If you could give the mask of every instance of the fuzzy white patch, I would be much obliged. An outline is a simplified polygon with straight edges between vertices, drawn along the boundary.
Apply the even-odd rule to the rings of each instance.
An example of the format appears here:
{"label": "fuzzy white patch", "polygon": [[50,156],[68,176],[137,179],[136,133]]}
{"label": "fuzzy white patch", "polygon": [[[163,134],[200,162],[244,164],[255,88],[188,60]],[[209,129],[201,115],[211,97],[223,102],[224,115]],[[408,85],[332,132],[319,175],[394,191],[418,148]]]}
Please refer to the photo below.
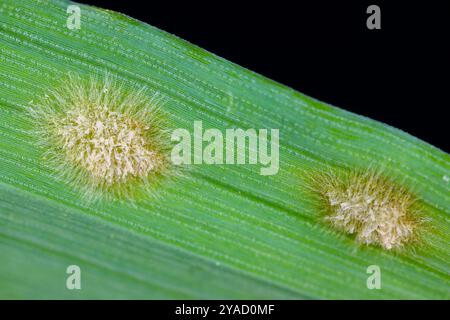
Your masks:
{"label": "fuzzy white patch", "polygon": [[140,177],[145,176],[156,167],[159,160],[156,153],[151,150],[144,137],[146,127],[130,117],[110,110],[106,106],[97,108],[79,108],[69,111],[64,119],[58,119],[59,124],[54,126],[58,128],[57,134],[61,137],[63,147],[69,159],[85,169],[98,179],[102,179],[108,184],[125,181],[130,177]]}
{"label": "fuzzy white patch", "polygon": [[404,189],[394,184],[376,173],[365,173],[359,172],[348,175],[345,179],[332,174],[323,176],[316,182],[323,199],[327,202],[329,209],[325,218],[333,227],[346,233],[355,235],[358,242],[369,245],[378,245],[387,250],[396,249],[401,247],[413,238],[417,225],[417,221],[412,211],[413,196]]}
{"label": "fuzzy white patch", "polygon": [[158,105],[162,97],[157,93],[135,84],[127,84],[108,74],[88,78],[82,78],[75,74],[69,74],[67,78],[61,78],[61,85],[50,90],[36,102],[30,103],[29,112],[35,123],[37,142],[43,147],[45,159],[55,167],[55,172],[62,176],[75,187],[82,190],[85,198],[89,200],[113,196],[123,199],[131,199],[137,194],[137,190],[152,192],[156,182],[156,177],[169,174],[165,148],[170,144],[170,139],[164,132],[164,127]]}

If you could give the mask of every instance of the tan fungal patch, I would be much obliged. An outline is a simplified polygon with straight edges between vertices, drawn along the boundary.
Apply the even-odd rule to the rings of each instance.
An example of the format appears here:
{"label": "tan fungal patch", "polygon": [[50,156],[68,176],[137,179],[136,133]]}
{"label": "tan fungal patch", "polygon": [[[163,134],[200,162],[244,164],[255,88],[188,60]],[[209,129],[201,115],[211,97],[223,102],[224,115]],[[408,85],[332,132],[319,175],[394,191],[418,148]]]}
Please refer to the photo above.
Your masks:
{"label": "tan fungal patch", "polygon": [[414,204],[416,199],[409,191],[384,177],[380,173],[370,172],[353,172],[346,175],[338,175],[333,173],[323,174],[314,179],[314,188],[320,195],[326,207],[324,219],[335,229],[345,233],[355,235],[357,242],[362,244],[379,246],[386,250],[399,249],[416,238],[419,221]]}
{"label": "tan fungal patch", "polygon": [[90,200],[112,195],[122,198],[131,199],[139,191],[154,193],[157,177],[163,175],[167,176],[168,162],[167,152],[170,140],[166,133],[157,104],[157,93],[151,93],[146,88],[131,84],[126,85],[110,75],[106,75],[87,79],[72,74],[61,80],[61,85],[47,92],[37,103],[33,103],[29,110],[36,125],[36,136],[40,145],[45,149],[45,160],[53,165],[57,174],[66,178],[75,188],[84,190],[84,196]]}
{"label": "tan fungal patch", "polygon": [[146,139],[145,134],[149,127],[127,115],[109,109],[105,106],[93,106],[86,108],[76,108],[70,111],[61,119],[55,119],[58,123],[56,132],[60,138],[68,160],[85,169],[96,179],[109,185],[126,181],[131,178],[144,177],[157,168],[161,161],[157,153],[152,150]]}

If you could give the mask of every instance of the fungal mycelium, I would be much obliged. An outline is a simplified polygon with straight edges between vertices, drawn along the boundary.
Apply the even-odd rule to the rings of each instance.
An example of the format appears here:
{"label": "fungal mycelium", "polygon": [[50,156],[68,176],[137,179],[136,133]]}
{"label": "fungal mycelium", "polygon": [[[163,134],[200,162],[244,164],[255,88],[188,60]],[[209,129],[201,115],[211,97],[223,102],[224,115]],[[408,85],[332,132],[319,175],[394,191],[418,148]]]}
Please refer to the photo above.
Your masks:
{"label": "fungal mycelium", "polygon": [[145,88],[139,88],[135,85],[125,85],[108,74],[87,79],[72,74],[66,77],[60,86],[49,91],[37,103],[33,103],[29,109],[34,121],[39,142],[45,149],[44,159],[55,165],[55,171],[76,187],[83,190],[86,197],[93,198],[112,195],[121,198],[131,198],[138,189],[150,189],[156,178],[166,171],[168,165],[166,144],[168,140],[164,133],[156,93],[151,93]]}
{"label": "fungal mycelium", "polygon": [[416,197],[408,190],[385,176],[380,171],[368,169],[369,170],[343,171],[339,173],[335,171],[324,173],[314,174],[311,179],[310,187],[319,197],[319,204],[322,210],[324,221],[334,230],[355,236],[356,241],[361,244],[378,246],[386,250],[399,250],[409,243],[416,242],[422,222],[420,218]]}

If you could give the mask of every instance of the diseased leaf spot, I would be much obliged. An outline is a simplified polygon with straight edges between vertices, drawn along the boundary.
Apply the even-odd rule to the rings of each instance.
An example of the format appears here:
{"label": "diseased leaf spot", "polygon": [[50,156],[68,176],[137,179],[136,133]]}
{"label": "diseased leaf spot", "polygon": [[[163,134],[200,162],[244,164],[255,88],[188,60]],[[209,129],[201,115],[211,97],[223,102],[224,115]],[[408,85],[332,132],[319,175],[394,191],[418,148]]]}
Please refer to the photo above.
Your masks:
{"label": "diseased leaf spot", "polygon": [[76,75],[71,75],[63,81],[63,85],[44,94],[42,99],[30,107],[30,112],[37,125],[39,142],[46,150],[44,157],[55,164],[61,175],[67,177],[74,186],[84,189],[88,198],[106,195],[115,195],[121,198],[132,198],[135,188],[140,186],[149,187],[151,178],[167,171],[169,164],[167,150],[170,142],[161,123],[161,114],[158,109],[156,94],[151,94],[144,88],[125,86],[109,75],[88,79],[83,79]]}
{"label": "diseased leaf spot", "polygon": [[366,171],[355,171],[339,174],[335,172],[321,173],[312,178],[312,188],[319,196],[324,212],[324,221],[334,229],[347,234],[354,235],[357,242],[362,244],[379,246],[387,250],[399,249],[416,239],[419,227],[421,223],[416,205],[416,197],[405,188],[385,177],[379,172],[370,170]]}
{"label": "diseased leaf spot", "polygon": [[82,167],[90,173],[93,179],[101,180],[108,185],[125,182],[130,178],[143,177],[160,166],[161,160],[157,152],[151,148],[150,142],[146,140],[145,132],[150,128],[129,116],[112,110],[107,107],[91,107],[78,107],[67,112],[65,117],[53,119],[53,124],[56,129],[56,135],[66,154],[68,160]]}

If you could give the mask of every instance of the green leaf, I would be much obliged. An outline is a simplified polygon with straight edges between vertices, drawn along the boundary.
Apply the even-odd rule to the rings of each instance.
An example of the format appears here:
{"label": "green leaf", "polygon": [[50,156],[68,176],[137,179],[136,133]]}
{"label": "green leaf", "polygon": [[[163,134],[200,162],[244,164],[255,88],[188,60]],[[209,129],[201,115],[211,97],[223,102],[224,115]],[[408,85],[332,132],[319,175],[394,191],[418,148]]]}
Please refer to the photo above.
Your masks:
{"label": "green leaf", "polygon": [[[160,30],[117,13],[81,5],[81,29],[69,30],[66,26],[68,1],[6,0],[0,4],[0,298],[318,298],[449,299],[449,194],[450,155],[397,129],[325,104],[251,72]],[[70,71],[85,76],[100,74],[106,70],[126,83],[138,83],[164,95],[163,111],[169,114],[172,128],[185,128],[192,131],[194,120],[203,120],[203,127],[224,130],[228,128],[277,128],[280,132],[280,172],[272,176],[261,176],[256,165],[191,165],[182,176],[159,186],[157,199],[152,197],[133,203],[114,201],[87,203],[81,199],[80,193],[58,175],[57,169],[46,163],[31,131],[34,126],[26,110],[29,103],[58,85],[61,78]],[[339,169],[365,168],[379,165],[393,179],[413,190],[423,204],[423,214],[430,224],[423,245],[412,251],[395,253],[371,246],[358,247],[352,237],[338,235],[321,222],[313,198],[302,186],[302,173],[326,166]],[[68,290],[66,286],[68,265],[79,265],[82,273],[82,290]],[[382,273],[382,290],[368,290],[366,268],[371,265],[379,265]]]}

